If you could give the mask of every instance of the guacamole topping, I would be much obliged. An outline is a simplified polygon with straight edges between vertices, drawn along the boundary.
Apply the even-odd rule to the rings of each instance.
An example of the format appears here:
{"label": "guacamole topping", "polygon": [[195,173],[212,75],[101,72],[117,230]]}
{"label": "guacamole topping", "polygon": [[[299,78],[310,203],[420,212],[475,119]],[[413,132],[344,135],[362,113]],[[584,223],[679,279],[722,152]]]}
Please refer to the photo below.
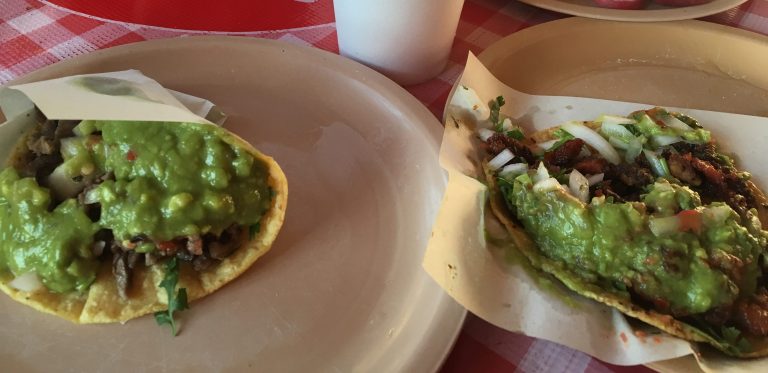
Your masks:
{"label": "guacamole topping", "polygon": [[75,200],[70,199],[58,205],[53,211],[49,211],[51,200],[49,191],[39,186],[33,178],[21,178],[13,168],[8,168],[0,172],[0,269],[18,276],[34,271],[45,286],[55,292],[84,291],[95,278],[98,264],[89,247],[93,237],[99,226],[92,222],[77,205]]}
{"label": "guacamole topping", "polygon": [[[11,271],[14,276],[34,271],[47,288],[55,292],[84,291],[94,281],[98,261],[91,250],[96,232],[102,229],[110,230],[116,242],[130,243],[139,240],[139,245],[131,245],[127,248],[142,253],[156,252],[158,245],[185,237],[195,237],[188,245],[200,245],[202,235],[211,234],[217,236],[236,225],[246,227],[257,224],[270,205],[271,191],[267,183],[267,167],[246,150],[226,140],[226,132],[214,126],[184,123],[83,121],[74,130],[75,136],[61,139],[60,153],[63,161],[46,180],[54,193],[39,185],[34,178],[21,178],[13,168],[6,168],[0,176],[0,269]],[[87,213],[86,206],[96,204],[100,207],[97,215]],[[186,244],[176,242],[174,248]]]}
{"label": "guacamole topping", "polygon": [[[740,222],[738,215],[726,205],[720,203],[702,206],[696,193],[687,188],[670,184],[662,179],[651,185],[642,199],[643,203],[614,203],[602,198],[593,198],[589,204],[582,203],[562,189],[543,192],[535,192],[528,174],[516,177],[511,188],[502,188],[506,201],[516,209],[517,217],[532,236],[543,253],[550,258],[570,264],[577,273],[590,283],[600,282],[619,290],[631,287],[647,300],[666,303],[674,314],[696,314],[723,305],[732,303],[741,292],[755,289],[742,289],[724,273],[710,266],[714,256],[732,255],[740,258],[747,264],[742,284],[754,284],[758,275],[757,258],[762,249],[758,240]],[[649,228],[649,221],[654,218],[674,215],[682,210],[693,209],[704,211],[712,208],[727,209],[731,212],[718,221],[705,219],[700,232],[677,231],[657,237]]]}
{"label": "guacamole topping", "polygon": [[[210,233],[218,234],[233,224],[251,225],[257,223],[269,205],[270,199],[265,166],[257,162],[245,150],[224,142],[217,132],[206,126],[191,124],[176,124],[101,122],[85,121],[75,130],[84,135],[97,131],[102,132],[102,141],[92,145],[90,162],[114,173],[114,180],[103,181],[93,192],[92,197],[99,201],[102,209],[100,224],[111,229],[116,238],[124,240],[143,234],[156,241],[167,241],[179,236]],[[79,160],[87,164],[90,160]]]}

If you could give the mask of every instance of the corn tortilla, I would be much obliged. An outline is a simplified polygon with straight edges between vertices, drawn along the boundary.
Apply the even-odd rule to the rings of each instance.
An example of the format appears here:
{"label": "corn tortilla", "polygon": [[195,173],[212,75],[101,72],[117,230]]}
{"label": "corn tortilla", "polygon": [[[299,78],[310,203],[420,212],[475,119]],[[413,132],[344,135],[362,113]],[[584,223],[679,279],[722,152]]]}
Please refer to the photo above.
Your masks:
{"label": "corn tortilla", "polygon": [[[161,262],[149,267],[138,265],[132,272],[131,286],[127,291],[129,299],[123,299],[119,296],[115,278],[112,273],[111,261],[102,261],[96,279],[87,291],[81,294],[74,292],[59,295],[44,288],[32,293],[20,291],[10,286],[12,276],[8,273],[0,278],[0,289],[13,299],[39,311],[55,315],[79,324],[122,322],[167,308],[167,296],[159,284],[165,275]],[[270,206],[259,222],[259,231],[250,239],[248,229],[243,230],[245,243],[226,258],[204,270],[197,272],[187,263],[181,261],[178,287],[187,289],[188,300],[193,301],[212,293],[242,274],[270,249],[282,226],[287,206],[288,188],[285,175],[274,159],[263,154],[237,135],[218,127],[212,127],[219,137],[231,145],[243,148],[267,167],[268,184],[272,191]],[[26,135],[18,143],[7,165],[18,167],[24,162]]]}

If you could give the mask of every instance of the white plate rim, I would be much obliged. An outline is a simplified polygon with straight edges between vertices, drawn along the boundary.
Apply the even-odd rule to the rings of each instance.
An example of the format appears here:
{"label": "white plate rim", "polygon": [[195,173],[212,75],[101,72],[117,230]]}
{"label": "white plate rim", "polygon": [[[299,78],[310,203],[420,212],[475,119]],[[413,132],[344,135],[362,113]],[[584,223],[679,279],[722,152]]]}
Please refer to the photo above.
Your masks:
{"label": "white plate rim", "polygon": [[634,22],[650,22],[683,20],[703,17],[722,12],[742,4],[748,0],[714,0],[708,3],[685,7],[673,8],[634,10],[608,9],[596,6],[582,5],[560,0],[519,0],[522,2],[537,7],[557,12],[571,15],[597,19]]}

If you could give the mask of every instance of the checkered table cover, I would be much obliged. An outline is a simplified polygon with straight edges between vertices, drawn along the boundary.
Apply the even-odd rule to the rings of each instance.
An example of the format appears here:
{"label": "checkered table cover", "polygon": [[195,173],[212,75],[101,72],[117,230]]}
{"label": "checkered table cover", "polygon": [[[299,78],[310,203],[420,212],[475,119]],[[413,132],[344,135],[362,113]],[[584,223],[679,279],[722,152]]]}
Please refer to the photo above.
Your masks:
{"label": "checkered table cover", "polygon": [[[58,61],[108,47],[151,39],[176,37],[202,32],[186,32],[96,19],[80,14],[75,14],[48,3],[34,0],[0,0],[0,84]],[[557,344],[508,332],[491,325],[470,314],[457,341],[441,371],[447,372],[647,372],[651,370],[642,366],[621,367],[604,363],[585,354]],[[422,84],[407,87],[408,91],[421,101],[440,119],[450,89],[462,70],[468,51],[478,54],[487,47],[503,37],[530,26],[565,17],[561,14],[536,8],[516,1],[502,0],[466,0],[448,66],[439,76]],[[281,40],[292,43],[311,46],[338,53],[335,24],[330,23],[299,29],[230,34]],[[768,0],[751,0],[738,7],[703,19],[768,35]]]}

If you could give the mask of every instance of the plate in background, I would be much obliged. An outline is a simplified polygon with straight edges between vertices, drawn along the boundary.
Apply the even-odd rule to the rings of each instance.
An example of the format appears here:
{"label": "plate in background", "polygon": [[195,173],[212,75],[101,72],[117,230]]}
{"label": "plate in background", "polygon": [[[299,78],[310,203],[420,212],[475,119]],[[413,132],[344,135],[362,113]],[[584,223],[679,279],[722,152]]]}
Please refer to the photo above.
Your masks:
{"label": "plate in background", "polygon": [[714,0],[708,3],[684,7],[667,7],[651,2],[646,9],[636,10],[627,10],[603,8],[598,6],[591,0],[519,0],[533,6],[566,14],[598,19],[637,22],[650,22],[683,20],[703,17],[726,11],[743,3],[748,0]]}
{"label": "plate in background", "polygon": [[768,75],[763,65],[755,61],[768,61],[768,37],[755,33],[717,24],[695,20],[657,23],[633,23],[597,20],[582,18],[568,18],[531,27],[504,38],[485,49],[478,57],[496,77],[513,88],[528,94],[588,97],[763,116],[768,116]]}

